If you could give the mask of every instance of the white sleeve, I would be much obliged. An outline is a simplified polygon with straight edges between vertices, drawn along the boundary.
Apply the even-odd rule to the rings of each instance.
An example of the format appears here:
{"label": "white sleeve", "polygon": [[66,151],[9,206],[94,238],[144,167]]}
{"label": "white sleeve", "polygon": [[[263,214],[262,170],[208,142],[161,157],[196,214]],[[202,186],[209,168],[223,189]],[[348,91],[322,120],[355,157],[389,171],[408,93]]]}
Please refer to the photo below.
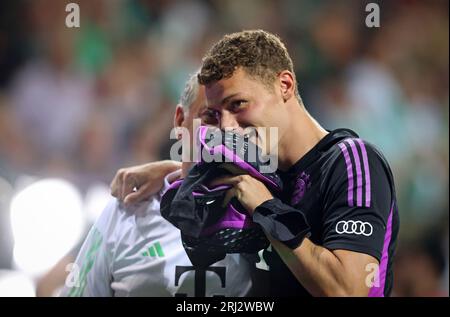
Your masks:
{"label": "white sleeve", "polygon": [[114,295],[111,286],[111,269],[113,262],[114,248],[115,248],[113,236],[118,218],[118,213],[119,203],[115,199],[110,201],[103,211],[101,215],[91,229],[78,254],[75,262],[65,284],[60,296],[79,297],[93,296],[96,297],[106,297]]}

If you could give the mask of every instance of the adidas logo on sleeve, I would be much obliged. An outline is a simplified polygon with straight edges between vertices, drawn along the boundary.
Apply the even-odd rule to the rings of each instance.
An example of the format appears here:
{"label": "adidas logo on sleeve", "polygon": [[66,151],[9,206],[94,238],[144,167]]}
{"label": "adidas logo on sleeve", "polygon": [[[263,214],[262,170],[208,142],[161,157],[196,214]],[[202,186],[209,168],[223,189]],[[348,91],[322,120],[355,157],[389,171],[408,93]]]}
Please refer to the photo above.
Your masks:
{"label": "adidas logo on sleeve", "polygon": [[142,251],[142,256],[147,257],[154,258],[158,257],[159,258],[163,258],[164,256],[164,252],[161,245],[159,241],[158,241],[153,244],[149,245],[145,251],[143,253]]}

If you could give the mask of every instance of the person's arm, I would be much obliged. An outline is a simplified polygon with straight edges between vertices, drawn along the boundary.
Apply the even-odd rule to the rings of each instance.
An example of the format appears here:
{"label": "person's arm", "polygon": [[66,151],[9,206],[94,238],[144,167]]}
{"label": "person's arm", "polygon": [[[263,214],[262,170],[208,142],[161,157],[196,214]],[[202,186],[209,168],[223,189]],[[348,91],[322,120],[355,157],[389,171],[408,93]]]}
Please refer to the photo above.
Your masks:
{"label": "person's arm", "polygon": [[106,297],[113,296],[113,291],[111,287],[111,280],[112,278],[111,269],[113,261],[114,247],[114,230],[118,215],[117,211],[118,203],[114,198],[106,207],[99,218],[91,229],[82,246],[75,261],[72,265],[65,268],[69,272],[66,278],[64,287],[60,295],[66,297]]}
{"label": "person's arm", "polygon": [[163,186],[164,177],[170,173],[181,168],[181,163],[176,161],[164,160],[126,168],[119,169],[116,173],[110,185],[112,196],[116,197],[119,201],[123,201],[127,205],[137,203],[148,198],[159,191]]}
{"label": "person's arm", "polygon": [[[302,211],[285,204],[278,199],[273,197],[263,183],[248,175],[243,175],[218,179],[213,183],[228,184],[233,186],[229,195],[236,197],[253,217],[254,221],[261,224],[276,250],[297,279],[313,296],[367,296],[371,286],[370,273],[378,266],[382,251],[391,205],[392,195],[388,177],[379,159],[375,157],[370,162],[372,181],[372,198],[369,206],[349,206],[347,200],[347,174],[334,173],[329,182],[329,190],[323,199],[327,201],[323,216],[323,246],[315,244],[309,239],[309,225]],[[338,230],[337,225],[341,222],[358,221],[369,224],[366,226],[372,228],[366,235],[344,234]],[[279,220],[274,227],[270,221],[270,216]],[[341,160],[339,170],[346,170],[345,162]],[[281,242],[273,236],[288,237]],[[295,232],[290,236],[289,232]]]}
{"label": "person's arm", "polygon": [[55,292],[63,286],[64,286],[68,273],[65,268],[69,265],[73,263],[75,259],[73,254],[69,253],[59,260],[57,264],[50,269],[51,270],[38,280],[36,287],[36,297],[49,297],[54,296]]}
{"label": "person's arm", "polygon": [[[314,244],[308,238],[304,238],[300,245],[294,249],[289,248],[282,243],[274,239],[268,234],[271,243],[286,264],[300,283],[314,296],[368,296],[369,289],[365,284],[366,277],[368,273],[365,269],[369,263],[379,263],[376,259],[366,254],[343,250],[338,250],[330,251],[323,247]],[[293,208],[274,198],[263,183],[248,175],[242,175],[233,177],[226,177],[215,180],[214,183],[227,184],[234,185],[231,190],[229,196],[236,196],[247,210],[252,214],[257,207],[261,206],[265,203],[276,201],[276,205],[281,209],[288,211]]]}
{"label": "person's arm", "polygon": [[297,279],[308,291],[312,296],[367,296],[371,286],[368,282],[368,273],[367,268],[379,264],[377,259],[367,254],[344,250],[329,250],[321,246],[316,245],[307,238],[304,239],[300,246],[292,250],[279,241],[269,238],[271,243],[285,263]]}

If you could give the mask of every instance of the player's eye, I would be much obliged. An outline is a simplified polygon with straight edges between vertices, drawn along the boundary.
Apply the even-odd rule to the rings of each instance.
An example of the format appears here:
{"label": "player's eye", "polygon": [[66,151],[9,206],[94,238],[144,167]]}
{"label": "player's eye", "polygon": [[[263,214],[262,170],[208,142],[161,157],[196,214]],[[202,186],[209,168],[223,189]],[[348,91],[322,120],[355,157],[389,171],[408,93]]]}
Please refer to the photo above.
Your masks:
{"label": "player's eye", "polygon": [[203,124],[215,125],[216,124],[219,122],[219,114],[217,110],[207,108],[201,113],[200,117],[202,121]]}
{"label": "player's eye", "polygon": [[234,113],[242,110],[247,106],[248,102],[245,100],[235,100],[230,103],[229,110]]}

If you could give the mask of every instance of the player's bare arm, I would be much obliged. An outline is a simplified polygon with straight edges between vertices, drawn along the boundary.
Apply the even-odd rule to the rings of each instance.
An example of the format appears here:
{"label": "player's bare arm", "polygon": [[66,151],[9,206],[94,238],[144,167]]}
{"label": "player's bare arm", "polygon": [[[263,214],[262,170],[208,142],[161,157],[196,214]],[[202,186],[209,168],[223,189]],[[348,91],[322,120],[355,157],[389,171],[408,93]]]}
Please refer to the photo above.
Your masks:
{"label": "player's bare arm", "polygon": [[[306,237],[299,246],[293,250],[268,235],[269,240],[299,282],[314,296],[367,296],[369,292],[369,288],[366,282],[367,274],[366,268],[371,264],[378,264],[378,261],[372,256],[362,253],[344,250],[329,250],[312,242]],[[227,184],[233,186],[228,193],[228,198],[235,196],[247,210],[252,215],[255,209],[263,203],[273,198],[269,190],[258,180],[248,175],[242,175],[238,176],[217,178],[212,184]]]}

